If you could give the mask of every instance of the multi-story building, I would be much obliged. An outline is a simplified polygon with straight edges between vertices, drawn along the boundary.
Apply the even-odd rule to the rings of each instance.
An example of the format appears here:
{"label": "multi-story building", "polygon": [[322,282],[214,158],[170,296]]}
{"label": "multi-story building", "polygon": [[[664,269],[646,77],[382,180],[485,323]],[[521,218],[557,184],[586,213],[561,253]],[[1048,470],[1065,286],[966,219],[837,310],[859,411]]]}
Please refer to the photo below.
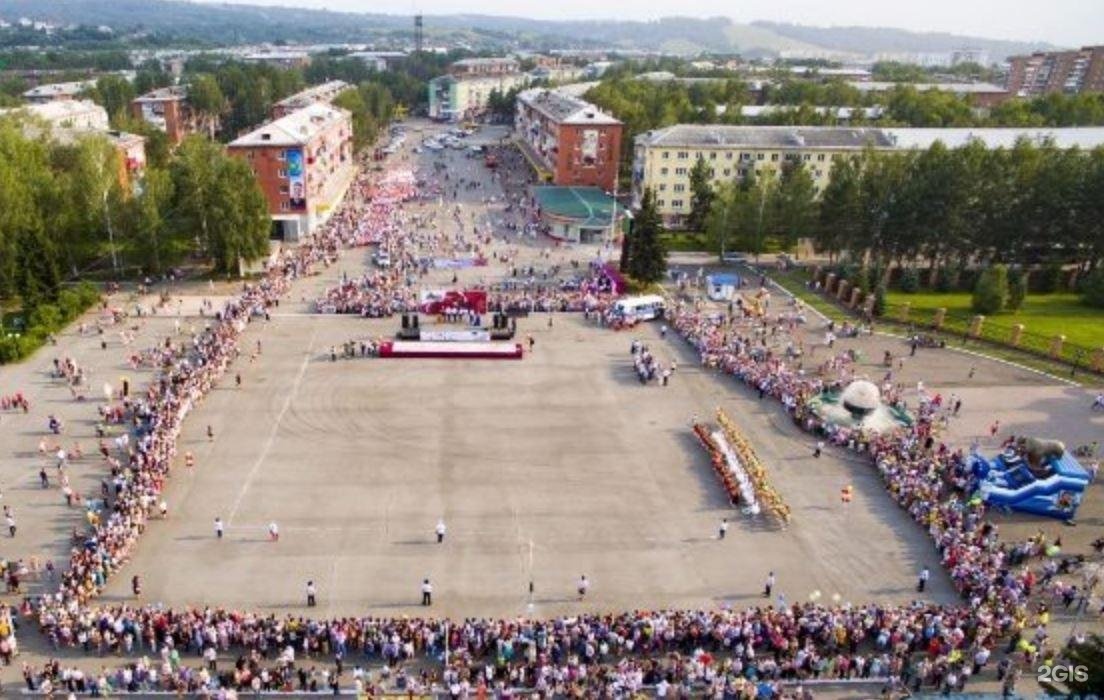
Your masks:
{"label": "multi-story building", "polygon": [[272,238],[287,241],[296,241],[308,235],[329,218],[351,183],[355,171],[353,154],[351,114],[345,110],[321,103],[314,103],[262,126],[228,144],[229,153],[246,161],[250,166],[268,202],[273,224]]}
{"label": "multi-story building", "polygon": [[558,185],[598,187],[611,192],[616,188],[623,123],[586,101],[547,89],[534,89],[520,93],[517,100],[515,126],[529,157],[537,161],[549,174],[552,182]]}
{"label": "multi-story building", "polygon": [[1010,148],[1022,137],[1035,142],[1051,141],[1059,148],[1079,147],[1089,149],[1104,144],[1104,128],[1017,129],[1013,128],[958,128],[940,129],[700,125],[676,125],[640,134],[635,138],[632,173],[633,206],[638,206],[645,190],[653,190],[659,212],[668,225],[679,225],[689,213],[691,199],[690,172],[700,158],[706,162],[714,185],[729,181],[739,181],[754,172],[757,177],[777,177],[786,163],[807,168],[818,194],[827,183],[833,164],[846,156],[859,154],[867,148],[885,151],[926,149],[939,140],[952,149],[976,140],[990,148]]}
{"label": "multi-story building", "polygon": [[1011,92],[1005,88],[988,83],[975,82],[921,83],[901,83],[881,81],[848,81],[849,85],[863,93],[882,93],[889,92],[899,87],[908,87],[919,92],[924,92],[933,90],[950,93],[967,100],[975,107],[982,108],[989,108],[1004,102],[1012,96]]}
{"label": "multi-story building", "polygon": [[68,128],[105,131],[109,130],[109,116],[104,108],[89,100],[62,100],[38,103],[34,103],[18,108],[0,109],[0,115],[18,112],[24,112],[30,116],[41,120],[56,128]]}
{"label": "multi-story building", "polygon": [[96,87],[96,80],[43,84],[32,88],[22,93],[23,98],[30,103],[44,103],[54,101],[75,100]]}
{"label": "multi-story building", "polygon": [[186,86],[170,86],[156,89],[136,98],[131,102],[131,111],[134,118],[141,120],[165,132],[173,145],[179,144],[187,135],[201,131],[213,134],[218,128],[217,117],[203,118],[193,109],[188,101],[188,95]]}
{"label": "multi-story building", "polygon": [[490,58],[473,58],[458,60],[451,64],[448,69],[449,74],[461,78],[468,78],[498,76],[518,73],[520,68],[519,62],[512,58],[492,57]]}
{"label": "multi-story building", "polygon": [[1104,45],[1085,47],[1072,51],[1038,52],[1030,55],[1010,57],[1008,78],[1006,87],[1010,93],[1023,97],[1035,96],[1052,93],[1065,93],[1072,94],[1104,91]]}
{"label": "multi-story building", "polygon": [[311,60],[310,54],[305,51],[260,51],[243,55],[241,60],[247,63],[264,64],[280,68],[304,68],[310,64]]}
{"label": "multi-story building", "polygon": [[351,87],[348,83],[340,80],[333,80],[303,90],[275,103],[272,108],[272,117],[276,119],[315,103],[331,103],[337,96]]}
{"label": "multi-story building", "polygon": [[482,77],[459,77],[452,75],[440,76],[429,81],[428,92],[429,102],[428,115],[431,119],[447,121],[478,117],[485,112],[492,92],[506,93],[515,88],[527,85],[530,79],[525,73],[504,73],[497,75]]}

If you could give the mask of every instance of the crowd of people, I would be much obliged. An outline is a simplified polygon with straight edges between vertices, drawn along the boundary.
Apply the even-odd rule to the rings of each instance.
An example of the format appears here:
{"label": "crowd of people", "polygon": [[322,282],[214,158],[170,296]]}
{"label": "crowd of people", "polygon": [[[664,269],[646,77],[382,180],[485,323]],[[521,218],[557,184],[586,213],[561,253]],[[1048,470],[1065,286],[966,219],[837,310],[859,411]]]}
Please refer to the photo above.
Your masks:
{"label": "crowd of people", "polygon": [[[361,224],[371,185],[361,178],[344,210],[299,247],[280,251],[259,281],[250,282],[183,343],[167,337],[160,353],[161,372],[146,390],[125,398],[125,412],[134,438],[111,449],[111,484],[87,530],[74,533],[73,553],[53,592],[24,600],[20,614],[33,617],[54,649],[78,648],[87,653],[139,655],[143,658],[94,675],[53,662],[41,669],[23,669],[28,689],[98,693],[155,690],[219,695],[231,690],[419,690],[433,686],[458,697],[525,687],[547,696],[624,697],[645,686],[665,695],[688,687],[712,697],[801,697],[803,683],[819,680],[880,679],[887,684],[959,689],[988,665],[992,651],[1008,642],[1017,659],[1029,664],[1047,652],[1046,607],[1031,599],[1036,582],[1028,560],[1015,567],[981,503],[968,501],[959,486],[963,454],[934,441],[938,408],[922,402],[913,428],[886,436],[829,434],[830,440],[869,453],[893,498],[929,532],[965,604],[825,605],[818,601],[708,610],[653,610],[564,616],[545,620],[346,617],[318,619],[209,607],[172,608],[97,601],[109,578],[124,568],[139,536],[164,503],[161,493],[177,455],[177,442],[184,420],[243,352],[240,341],[245,327],[278,303],[296,278],[333,259],[340,247],[360,244],[381,231]],[[806,372],[769,347],[765,338],[794,322],[763,317],[742,327],[684,304],[670,311],[668,323],[699,350],[703,364],[731,373],[764,395],[779,399],[801,425],[824,432],[804,403],[832,382],[844,382],[854,371],[844,355],[833,357],[814,372]],[[371,287],[391,304],[398,284],[414,270],[414,250],[393,250],[399,260],[389,287]],[[404,189],[390,213],[375,207],[382,221],[399,211]],[[428,233],[429,242],[448,244],[449,235]],[[391,246],[390,225],[384,223],[381,236]],[[1016,678],[1007,665],[1003,678]]]}

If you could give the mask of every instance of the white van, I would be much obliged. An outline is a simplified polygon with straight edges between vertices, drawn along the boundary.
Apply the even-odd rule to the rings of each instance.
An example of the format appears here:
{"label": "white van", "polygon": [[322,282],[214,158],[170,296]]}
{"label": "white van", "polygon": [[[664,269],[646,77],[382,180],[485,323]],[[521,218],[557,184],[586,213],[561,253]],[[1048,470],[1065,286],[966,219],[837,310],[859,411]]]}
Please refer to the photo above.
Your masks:
{"label": "white van", "polygon": [[633,320],[637,321],[650,320],[662,317],[665,310],[665,298],[658,295],[642,295],[644,296],[628,297],[618,300],[613,307],[613,314],[625,320]]}

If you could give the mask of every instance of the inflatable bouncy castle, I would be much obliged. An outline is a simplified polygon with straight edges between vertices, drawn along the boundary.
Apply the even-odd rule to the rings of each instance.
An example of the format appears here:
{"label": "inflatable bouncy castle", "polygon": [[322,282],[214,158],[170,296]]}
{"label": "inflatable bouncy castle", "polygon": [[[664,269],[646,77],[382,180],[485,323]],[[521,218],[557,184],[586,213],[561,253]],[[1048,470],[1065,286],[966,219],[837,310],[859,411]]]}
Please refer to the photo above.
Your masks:
{"label": "inflatable bouncy castle", "polygon": [[[1090,479],[1088,471],[1059,443],[1029,440],[1021,441],[1020,450],[1012,447],[990,460],[976,452],[970,453],[969,462],[977,486],[974,495],[990,505],[1065,520],[1072,520],[1080,503]],[[1059,449],[1040,450],[1030,449],[1033,444],[1058,445]],[[1030,443],[1025,451],[1023,442]]]}

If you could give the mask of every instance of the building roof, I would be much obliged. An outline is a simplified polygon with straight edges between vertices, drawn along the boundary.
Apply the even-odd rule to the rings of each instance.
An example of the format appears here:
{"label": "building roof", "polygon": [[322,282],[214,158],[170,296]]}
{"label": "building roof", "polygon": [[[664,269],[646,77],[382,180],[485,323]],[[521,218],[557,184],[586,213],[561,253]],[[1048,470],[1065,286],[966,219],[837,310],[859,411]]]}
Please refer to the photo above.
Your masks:
{"label": "building roof", "polygon": [[859,150],[869,146],[879,149],[924,149],[939,141],[950,148],[960,147],[977,140],[989,148],[1010,148],[1021,138],[1037,143],[1052,141],[1056,147],[1089,149],[1104,145],[1104,127],[1036,128],[883,128],[759,126],[697,125],[676,125],[667,128],[644,133],[636,137],[636,144],[674,148],[715,147],[721,146],[757,148]]}
{"label": "building roof", "polygon": [[109,120],[106,110],[99,105],[89,100],[62,100],[42,103],[28,104],[16,108],[0,109],[0,115],[17,113],[21,111],[43,119],[52,124],[60,124],[70,120],[86,120],[92,118],[106,129]]}
{"label": "building roof", "polygon": [[543,89],[526,90],[518,95],[518,100],[556,123],[578,125],[614,125],[622,123],[612,116],[603,112],[596,106],[578,98],[555,90]]}
{"label": "building roof", "polygon": [[1004,88],[990,83],[902,83],[879,81],[849,81],[847,84],[863,92],[883,92],[892,90],[897,87],[910,87],[921,92],[932,90],[936,90],[958,94],[1001,94],[1009,92]]}
{"label": "building roof", "polygon": [[888,148],[892,146],[884,130],[871,128],[764,126],[695,125],[677,125],[647,132],[636,137],[636,143],[649,146],[694,147],[745,146],[751,148],[816,148],[860,150],[868,146],[879,148]]}
{"label": "building roof", "polygon": [[332,80],[306,89],[278,101],[274,106],[284,108],[304,107],[315,102],[328,102],[351,86],[343,80]]}
{"label": "building roof", "polygon": [[484,57],[482,58],[470,58],[458,60],[450,64],[454,67],[468,67],[491,66],[497,66],[518,63],[516,59],[505,57]]}
{"label": "building roof", "polygon": [[950,148],[963,146],[974,140],[980,141],[988,148],[1011,148],[1021,137],[1037,144],[1051,140],[1056,147],[1089,149],[1104,145],[1104,127],[1069,127],[1064,128],[890,128],[882,129],[892,141],[895,147],[909,149],[925,149],[938,140]]}
{"label": "building roof", "polygon": [[280,146],[305,145],[320,132],[329,127],[337,121],[349,118],[349,112],[323,103],[314,103],[264,125],[232,141],[229,147]]}
{"label": "building roof", "polygon": [[533,187],[533,194],[543,214],[571,220],[583,226],[609,226],[613,217],[615,206],[619,213],[624,212],[624,208],[617,204],[615,199],[596,187],[546,186]]}
{"label": "building roof", "polygon": [[176,85],[158,88],[135,98],[134,102],[143,103],[179,101],[186,99],[188,94],[187,87],[182,85]]}
{"label": "building roof", "polygon": [[27,99],[35,99],[65,97],[73,97],[93,88],[97,85],[95,80],[88,80],[86,81],[81,81],[46,84],[37,86],[28,90],[23,93],[23,97]]}

